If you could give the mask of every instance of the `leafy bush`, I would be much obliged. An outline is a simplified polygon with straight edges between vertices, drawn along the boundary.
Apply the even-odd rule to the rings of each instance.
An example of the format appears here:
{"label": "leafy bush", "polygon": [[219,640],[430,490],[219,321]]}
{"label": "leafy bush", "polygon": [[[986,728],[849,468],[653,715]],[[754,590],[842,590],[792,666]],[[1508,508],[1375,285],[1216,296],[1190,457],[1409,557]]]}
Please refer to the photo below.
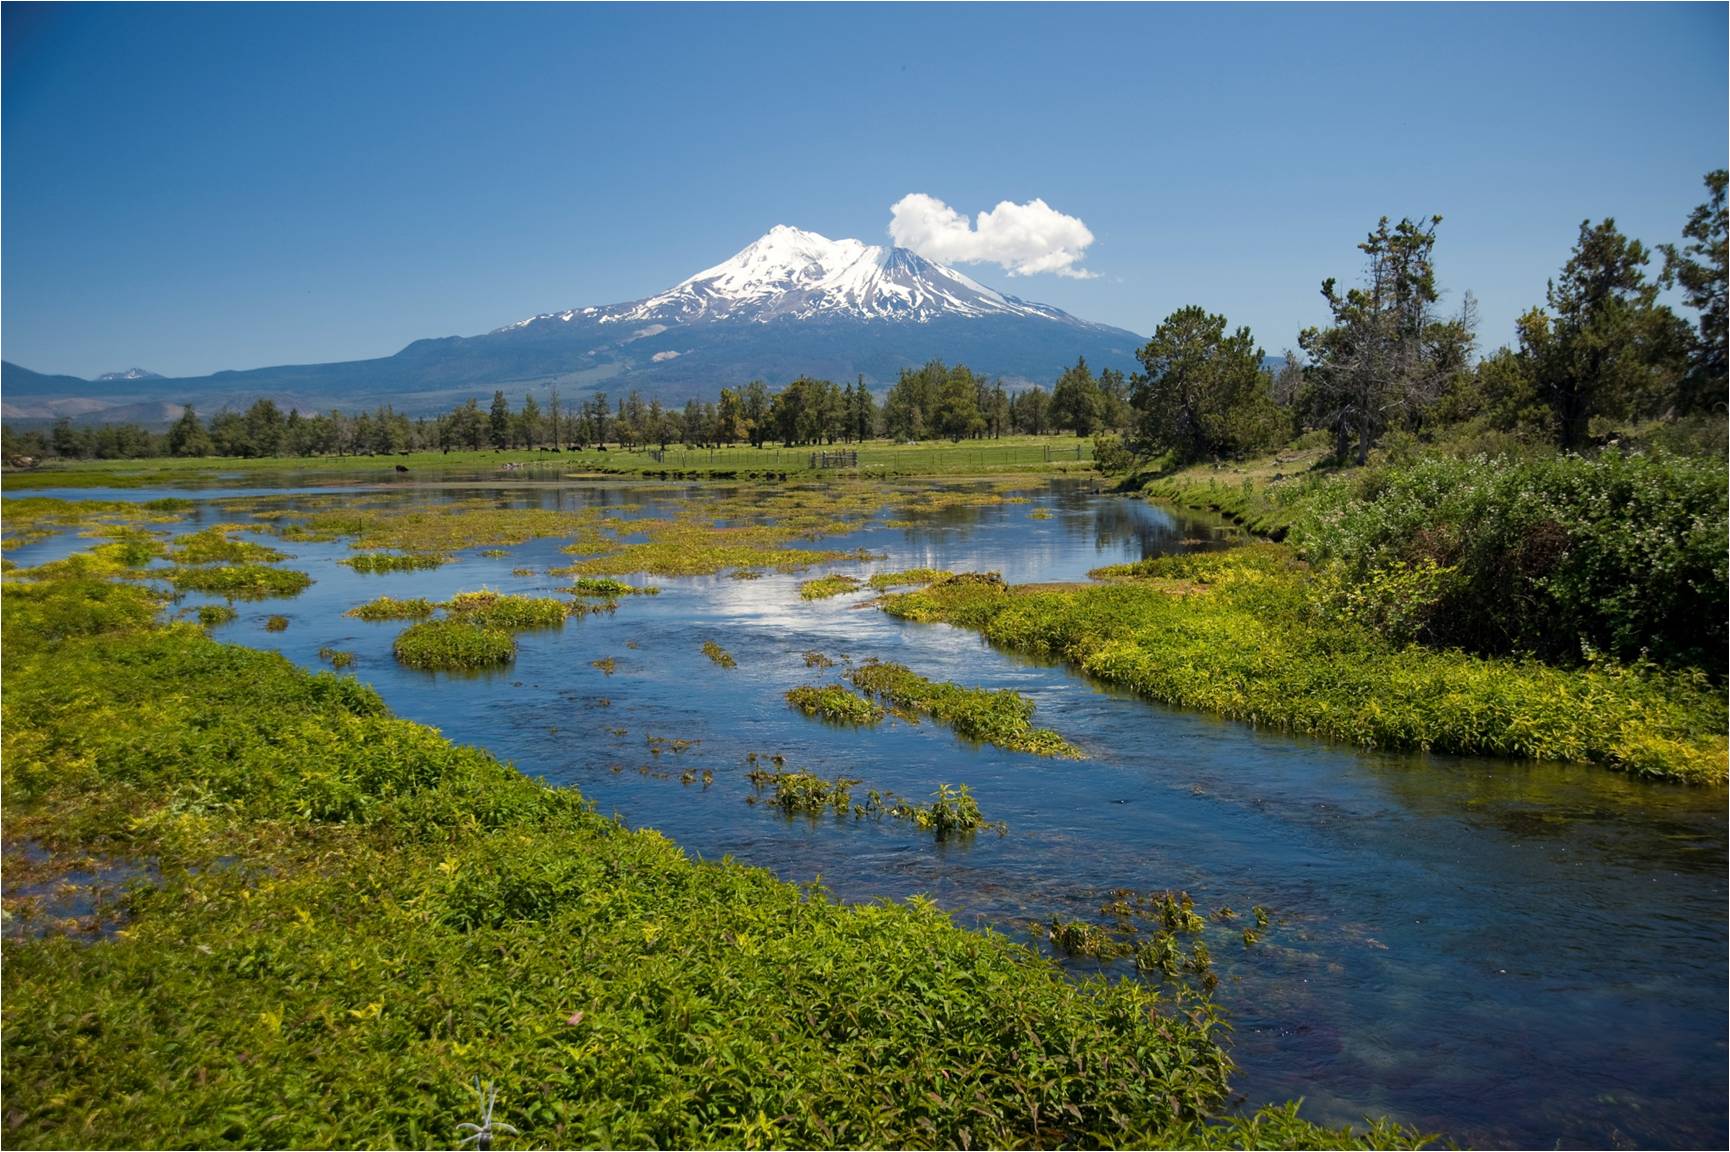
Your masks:
{"label": "leafy bush", "polygon": [[1727,564],[1726,471],[1722,461],[1608,452],[1596,457],[1429,459],[1331,484],[1313,495],[1293,529],[1292,540],[1305,556],[1328,567],[1329,582],[1321,589],[1329,606],[1401,640],[1488,654],[1529,654],[1566,665],[1587,662],[1595,650],[1629,663],[1644,657],[1672,667],[1702,667],[1722,681],[1726,670]]}
{"label": "leafy bush", "polygon": [[412,625],[399,635],[393,645],[393,653],[398,661],[408,666],[426,669],[474,669],[509,663],[515,657],[516,643],[510,632],[462,620],[431,620]]}

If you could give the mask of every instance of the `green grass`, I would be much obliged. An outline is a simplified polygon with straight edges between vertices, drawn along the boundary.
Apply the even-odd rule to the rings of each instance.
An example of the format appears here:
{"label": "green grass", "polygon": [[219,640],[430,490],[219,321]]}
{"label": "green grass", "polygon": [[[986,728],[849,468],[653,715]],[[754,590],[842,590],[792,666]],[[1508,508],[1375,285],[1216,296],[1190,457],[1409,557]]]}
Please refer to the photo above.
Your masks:
{"label": "green grass", "polygon": [[1376,632],[1317,610],[1309,573],[1280,545],[1261,544],[1224,552],[1163,558],[1097,572],[1111,584],[1063,589],[1006,587],[990,581],[950,582],[886,598],[884,610],[908,619],[942,621],[977,630],[993,643],[1070,661],[1089,674],[1160,701],[1279,729],[1375,747],[1592,763],[1653,778],[1709,784],[1726,780],[1725,699],[1701,674],[1676,674],[1603,662],[1580,669],[1557,669],[1532,660],[1490,659],[1389,643]]}
{"label": "green grass", "polygon": [[832,573],[808,581],[802,582],[799,587],[799,594],[802,599],[813,600],[829,598],[858,590],[862,582],[856,577],[844,574]]}
{"label": "green grass", "polygon": [[236,564],[209,566],[181,566],[165,569],[150,569],[147,575],[168,581],[177,591],[206,593],[244,600],[290,597],[298,594],[314,582],[305,572],[258,564]]}
{"label": "green grass", "polygon": [[660,588],[653,585],[635,585],[612,577],[580,577],[569,586],[561,590],[568,594],[579,596],[611,598],[632,595],[658,595]]}
{"label": "green grass", "polygon": [[851,725],[872,725],[883,719],[886,713],[881,706],[839,685],[797,686],[785,694],[790,704],[809,716],[818,717],[833,723]]}
{"label": "green grass", "polygon": [[412,625],[399,634],[393,645],[393,653],[398,661],[410,667],[444,670],[478,669],[509,663],[515,658],[516,642],[509,631],[457,619],[423,621]]}
{"label": "green grass", "polygon": [[898,571],[875,573],[868,578],[867,584],[875,590],[885,590],[896,587],[928,584],[949,574],[941,569],[918,568]]}
{"label": "green grass", "polygon": [[1034,709],[1033,701],[1010,690],[993,691],[928,680],[903,665],[872,660],[849,671],[848,678],[862,690],[912,710],[928,714],[968,738],[1042,756],[1077,759],[1083,754],[1052,730],[1034,728],[1030,722]]}
{"label": "green grass", "polygon": [[488,628],[514,632],[520,631],[561,627],[571,612],[572,604],[552,598],[501,594],[487,589],[475,592],[459,593],[442,606],[451,618]]}
{"label": "green grass", "polygon": [[364,552],[339,561],[360,573],[373,574],[427,570],[442,567],[450,558],[441,555],[423,554],[399,554],[380,552]]}
{"label": "green grass", "polygon": [[439,605],[424,598],[399,599],[386,596],[382,596],[350,609],[344,614],[358,619],[372,621],[411,619],[423,619],[432,615]]}

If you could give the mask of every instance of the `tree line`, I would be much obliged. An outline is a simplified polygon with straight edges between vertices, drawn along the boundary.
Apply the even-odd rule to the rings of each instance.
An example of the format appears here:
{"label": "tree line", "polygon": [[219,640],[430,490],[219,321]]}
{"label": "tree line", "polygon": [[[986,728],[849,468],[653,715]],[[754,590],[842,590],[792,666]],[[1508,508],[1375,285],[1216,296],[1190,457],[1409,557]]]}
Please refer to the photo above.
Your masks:
{"label": "tree line", "polygon": [[[97,458],[383,454],[416,451],[660,446],[819,445],[886,437],[899,441],[1061,433],[1101,437],[1099,457],[1109,465],[1159,457],[1178,463],[1269,451],[1310,430],[1327,434],[1337,460],[1360,462],[1391,431],[1419,435],[1467,423],[1576,450],[1590,443],[1593,420],[1648,420],[1724,410],[1726,400],[1726,171],[1706,175],[1707,198],[1683,225],[1684,244],[1650,248],[1620,233],[1613,218],[1582,222],[1574,248],[1539,304],[1518,318],[1515,344],[1476,356],[1476,303],[1468,292],[1455,312],[1443,315],[1434,253],[1441,216],[1379,222],[1358,247],[1365,261],[1360,283],[1343,291],[1336,277],[1320,284],[1331,320],[1303,331],[1275,371],[1249,329],[1192,304],[1168,315],[1137,354],[1140,372],[1092,371],[1083,358],[1060,375],[1049,392],[1039,386],[1012,390],[961,365],[936,361],[902,370],[880,404],[867,385],[802,377],[775,391],[760,380],[673,408],[633,391],[611,402],[605,393],[562,402],[555,386],[542,402],[530,393],[514,410],[501,390],[486,408],[473,398],[441,416],[412,419],[386,405],[371,412],[286,413],[270,398],[202,420],[190,405],[164,434],[131,424],[77,426],[63,419],[46,432],[4,430],[5,456]],[[1697,317],[1691,325],[1658,298],[1669,287]]]}

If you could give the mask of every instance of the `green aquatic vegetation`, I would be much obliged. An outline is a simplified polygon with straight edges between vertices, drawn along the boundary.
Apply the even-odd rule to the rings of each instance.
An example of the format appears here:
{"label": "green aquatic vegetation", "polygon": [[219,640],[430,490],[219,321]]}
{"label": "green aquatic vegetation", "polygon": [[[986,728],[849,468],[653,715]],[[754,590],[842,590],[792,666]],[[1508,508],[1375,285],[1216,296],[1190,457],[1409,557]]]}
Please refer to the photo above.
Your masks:
{"label": "green aquatic vegetation", "polygon": [[499,507],[492,499],[471,499],[406,510],[394,504],[368,508],[338,507],[314,511],[295,522],[282,524],[278,529],[285,539],[335,540],[347,537],[356,549],[388,549],[406,553],[444,556],[470,548],[502,548],[541,538],[599,538],[594,531],[600,514],[593,510],[564,511]]}
{"label": "green aquatic vegetation", "polygon": [[580,577],[561,591],[570,595],[609,598],[633,595],[659,595],[660,587],[653,585],[634,585],[625,581],[609,577]]}
{"label": "green aquatic vegetation", "polygon": [[868,578],[867,582],[872,589],[885,590],[894,587],[928,584],[949,574],[942,569],[917,568],[898,571],[875,573]]}
{"label": "green aquatic vegetation", "polygon": [[786,693],[786,698],[790,704],[807,715],[819,717],[832,723],[854,725],[870,725],[881,721],[886,714],[883,708],[866,698],[837,685],[795,687]]}
{"label": "green aquatic vegetation", "polygon": [[537,569],[533,567],[517,567],[512,569],[511,574],[515,577],[532,577],[539,574]]}
{"label": "green aquatic vegetation", "polygon": [[[851,811],[851,788],[861,781],[839,776],[830,781],[808,772],[755,769],[746,774],[758,796],[767,790],[771,802],[786,812],[817,815],[830,810],[839,815]],[[758,799],[755,795],[749,798],[753,803]]]}
{"label": "green aquatic vegetation", "polygon": [[147,572],[151,578],[166,579],[177,591],[209,593],[237,599],[250,600],[295,596],[314,582],[305,572],[258,564],[239,564],[194,567],[182,566]]}
{"label": "green aquatic vegetation", "polygon": [[556,599],[504,594],[485,589],[475,592],[459,593],[442,606],[451,618],[488,628],[509,631],[520,631],[560,627],[571,613],[571,604]]}
{"label": "green aquatic vegetation", "polygon": [[502,548],[488,548],[480,551],[478,555],[488,558],[502,558],[509,555],[509,550]]}
{"label": "green aquatic vegetation", "polygon": [[736,660],[725,649],[715,642],[711,640],[703,642],[702,649],[703,653],[713,662],[724,669],[731,669],[736,667]]}
{"label": "green aquatic vegetation", "polygon": [[237,612],[232,606],[224,604],[208,604],[197,607],[195,615],[198,622],[201,626],[210,627],[233,621],[237,616]]}
{"label": "green aquatic vegetation", "polygon": [[363,552],[338,561],[360,573],[373,574],[427,570],[440,567],[449,561],[449,557],[435,554],[412,554],[377,552]]}
{"label": "green aquatic vegetation", "polygon": [[[628,531],[648,534],[648,540],[620,544],[552,572],[580,576],[616,576],[639,572],[668,576],[710,575],[733,569],[771,569],[790,573],[816,565],[857,558],[857,553],[788,547],[788,540],[799,538],[786,527],[753,524],[720,526],[693,520],[663,521],[642,520],[622,525]],[[566,549],[578,553],[594,551],[590,546],[579,544]]]}
{"label": "green aquatic vegetation", "polygon": [[1029,512],[1028,518],[1034,520],[1047,520],[1052,519],[1054,514],[1048,509],[1044,508],[1035,508]]}
{"label": "green aquatic vegetation", "polygon": [[847,678],[862,690],[911,710],[934,717],[967,738],[1044,756],[1080,759],[1082,752],[1051,730],[1034,728],[1030,722],[1035,707],[1031,700],[1010,690],[993,691],[928,680],[903,665],[870,660],[847,672]]}
{"label": "green aquatic vegetation", "polygon": [[[605,676],[612,676],[616,668],[616,660],[612,657],[605,657],[591,661],[591,665],[602,672]],[[617,730],[616,734],[620,733],[624,730]]]}
{"label": "green aquatic vegetation", "polygon": [[802,599],[809,600],[823,599],[856,591],[863,583],[856,577],[844,574],[832,573],[827,575],[803,582],[799,585],[799,594]]}
{"label": "green aquatic vegetation", "polygon": [[516,642],[509,631],[458,619],[426,620],[412,625],[399,634],[393,645],[393,653],[399,662],[410,667],[437,670],[477,669],[509,663],[515,658]]}
{"label": "green aquatic vegetation", "polygon": [[328,646],[322,646],[318,652],[319,659],[329,662],[333,669],[340,669],[352,666],[355,660],[353,653]]}
{"label": "green aquatic vegetation", "polygon": [[168,554],[170,559],[179,564],[205,564],[214,563],[235,564],[276,563],[286,558],[286,554],[277,549],[253,542],[233,539],[232,533],[246,530],[247,526],[239,524],[218,524],[177,538]]}
{"label": "green aquatic vegetation", "polygon": [[978,631],[992,643],[1069,661],[1091,675],[1157,700],[1273,728],[1370,746],[1593,763],[1648,777],[1702,783],[1725,781],[1724,696],[1699,677],[1601,662],[1578,669],[1560,669],[1531,660],[1493,659],[1393,644],[1369,628],[1317,610],[1307,570],[1279,545],[1257,544],[1226,551],[1164,558],[1099,571],[1111,584],[1061,588],[947,582],[885,598],[883,609],[903,618],[946,622]]}
{"label": "green aquatic vegetation", "polygon": [[834,666],[835,661],[818,650],[808,650],[803,653],[804,663],[807,668],[826,669]]}
{"label": "green aquatic vegetation", "polygon": [[940,784],[929,805],[918,805],[899,799],[889,808],[889,814],[897,818],[909,820],[922,830],[933,831],[939,840],[958,835],[969,835],[981,829],[996,830],[1001,836],[1006,830],[1005,825],[985,820],[968,785],[955,786]]}
{"label": "green aquatic vegetation", "polygon": [[1098,925],[1083,921],[1063,921],[1053,917],[1046,931],[1047,938],[1054,948],[1066,955],[1103,959],[1109,959],[1125,954],[1127,946],[1106,929]]}
{"label": "green aquatic vegetation", "polygon": [[290,622],[288,617],[279,614],[268,616],[265,626],[266,631],[273,632],[281,632],[287,630]]}
{"label": "green aquatic vegetation", "polygon": [[382,596],[350,609],[344,615],[370,621],[421,619],[431,616],[439,606],[426,598],[399,599],[388,596]]}

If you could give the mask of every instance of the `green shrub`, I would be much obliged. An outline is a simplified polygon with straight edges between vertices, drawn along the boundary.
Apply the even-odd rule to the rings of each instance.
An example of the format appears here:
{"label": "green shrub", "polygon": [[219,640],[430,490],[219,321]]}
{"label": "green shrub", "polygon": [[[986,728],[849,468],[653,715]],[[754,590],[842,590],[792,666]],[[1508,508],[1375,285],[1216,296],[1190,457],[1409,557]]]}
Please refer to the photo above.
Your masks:
{"label": "green shrub", "polygon": [[1671,667],[1702,667],[1721,681],[1726,671],[1727,559],[1726,470],[1721,460],[1607,452],[1595,457],[1429,459],[1336,482],[1313,495],[1293,529],[1292,540],[1309,559],[1328,568],[1331,582],[1322,588],[1329,606],[1393,636],[1486,654],[1530,654],[1551,662],[1580,664],[1595,650],[1629,663],[1645,657]]}
{"label": "green shrub", "polygon": [[476,669],[508,663],[514,659],[517,644],[509,631],[461,620],[430,620],[412,625],[399,635],[393,645],[393,653],[398,661],[408,666],[426,669]]}

